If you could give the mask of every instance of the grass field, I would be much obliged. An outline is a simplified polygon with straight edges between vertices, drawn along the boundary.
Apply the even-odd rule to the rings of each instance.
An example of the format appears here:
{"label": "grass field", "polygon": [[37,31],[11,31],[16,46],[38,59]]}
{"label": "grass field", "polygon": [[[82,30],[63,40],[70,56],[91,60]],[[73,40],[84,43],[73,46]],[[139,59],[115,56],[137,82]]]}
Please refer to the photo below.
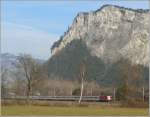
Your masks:
{"label": "grass field", "polygon": [[10,106],[2,106],[2,115],[108,115],[106,116],[113,115],[124,115],[128,116],[129,115],[133,115],[137,116],[148,115],[148,109],[144,108],[129,108],[111,107],[61,107],[43,106],[32,106],[34,105],[26,106],[20,105],[12,106],[8,105]]}

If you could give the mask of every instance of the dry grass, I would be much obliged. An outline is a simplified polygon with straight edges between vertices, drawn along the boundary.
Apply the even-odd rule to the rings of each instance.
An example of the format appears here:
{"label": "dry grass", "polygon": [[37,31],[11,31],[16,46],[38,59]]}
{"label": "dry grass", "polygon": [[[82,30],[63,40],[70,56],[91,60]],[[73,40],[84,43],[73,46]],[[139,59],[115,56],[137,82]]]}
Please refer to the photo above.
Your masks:
{"label": "dry grass", "polygon": [[148,108],[134,108],[120,107],[120,105],[115,103],[111,103],[93,102],[83,102],[80,104],[77,103],[79,102],[74,102],[56,101],[31,101],[27,104],[26,105],[26,101],[12,101],[8,100],[6,101],[2,101],[2,115],[109,115],[136,115],[148,115]]}
{"label": "dry grass", "polygon": [[132,115],[139,116],[144,115],[148,115],[148,109],[142,108],[129,108],[111,107],[79,107],[61,107],[43,106],[25,105],[27,106],[20,105],[12,106],[8,105],[10,106],[2,106],[2,115],[108,115],[106,116],[115,115],[127,115],[125,116]]}

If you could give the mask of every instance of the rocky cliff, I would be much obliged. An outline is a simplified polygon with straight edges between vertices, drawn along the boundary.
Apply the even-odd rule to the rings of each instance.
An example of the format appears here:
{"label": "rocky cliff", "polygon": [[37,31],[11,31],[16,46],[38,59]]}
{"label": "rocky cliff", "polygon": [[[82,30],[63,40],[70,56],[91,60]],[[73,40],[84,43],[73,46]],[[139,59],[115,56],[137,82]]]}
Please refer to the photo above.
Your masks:
{"label": "rocky cliff", "polygon": [[91,55],[96,56],[100,58],[107,63],[113,63],[119,60],[121,57],[129,59],[131,62],[135,64],[148,65],[149,57],[148,59],[149,47],[149,24],[148,26],[149,20],[149,14],[148,10],[136,10],[110,5],[106,5],[96,11],[79,13],[74,20],[72,26],[65,33],[52,47],[52,56],[59,53],[68,44],[72,41],[76,39],[80,39],[84,41],[89,49],[90,49]]}
{"label": "rocky cliff", "polygon": [[[80,66],[81,62],[85,61],[86,65],[86,78],[90,80],[95,80],[99,83],[104,85],[108,84],[112,85],[113,84],[115,85],[121,83],[123,77],[128,74],[127,78],[134,79],[134,77],[138,77],[140,79],[139,82],[145,82],[145,80],[148,85],[149,71],[148,65],[149,57],[149,24],[148,26],[149,20],[149,10],[142,10],[140,9],[136,10],[110,5],[106,5],[95,11],[80,13],[76,16],[71,26],[58,41],[53,44],[52,48],[52,55],[48,62],[47,61],[47,66],[49,74],[52,78],[57,77],[65,79],[78,79],[79,75]],[[139,75],[133,75],[137,73]]]}

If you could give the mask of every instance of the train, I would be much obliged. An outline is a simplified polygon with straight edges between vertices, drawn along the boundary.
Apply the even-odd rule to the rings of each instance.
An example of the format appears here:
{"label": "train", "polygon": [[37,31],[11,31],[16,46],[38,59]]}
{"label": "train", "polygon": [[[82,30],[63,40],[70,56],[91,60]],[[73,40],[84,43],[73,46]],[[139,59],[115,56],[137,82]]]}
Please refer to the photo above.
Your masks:
{"label": "train", "polygon": [[[28,96],[30,97],[22,96],[11,96],[13,97],[9,96],[11,97],[6,97],[3,99],[9,99],[20,100],[24,100],[28,98],[31,100],[40,100],[55,101],[78,101],[80,97],[81,96]],[[104,102],[108,102],[112,101],[112,96],[108,95],[102,95],[100,96],[82,96],[82,101],[89,101]]]}
{"label": "train", "polygon": [[99,101],[112,101],[112,96],[99,96]]}

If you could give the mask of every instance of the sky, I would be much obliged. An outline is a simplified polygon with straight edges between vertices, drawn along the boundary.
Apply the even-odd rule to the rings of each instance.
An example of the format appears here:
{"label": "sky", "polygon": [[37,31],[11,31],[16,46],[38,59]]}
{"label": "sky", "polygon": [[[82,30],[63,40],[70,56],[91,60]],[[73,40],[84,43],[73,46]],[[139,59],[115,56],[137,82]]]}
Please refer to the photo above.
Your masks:
{"label": "sky", "polygon": [[67,30],[68,26],[72,26],[71,25],[75,16],[80,12],[87,12],[99,9],[102,6],[106,4],[110,4],[117,5],[130,8],[139,9],[149,9],[149,4],[148,0],[125,0],[127,1],[120,0],[116,1],[108,0],[91,1],[79,0],[66,1],[68,0],[61,1],[61,0],[56,1],[38,0],[30,0],[32,1],[27,0],[22,1],[17,0],[11,1],[3,0],[1,4],[1,52],[4,53],[10,53],[16,55],[20,54],[21,53],[31,54],[33,57],[46,60],[51,56],[51,51],[50,49],[53,43],[58,40],[61,35]]}

